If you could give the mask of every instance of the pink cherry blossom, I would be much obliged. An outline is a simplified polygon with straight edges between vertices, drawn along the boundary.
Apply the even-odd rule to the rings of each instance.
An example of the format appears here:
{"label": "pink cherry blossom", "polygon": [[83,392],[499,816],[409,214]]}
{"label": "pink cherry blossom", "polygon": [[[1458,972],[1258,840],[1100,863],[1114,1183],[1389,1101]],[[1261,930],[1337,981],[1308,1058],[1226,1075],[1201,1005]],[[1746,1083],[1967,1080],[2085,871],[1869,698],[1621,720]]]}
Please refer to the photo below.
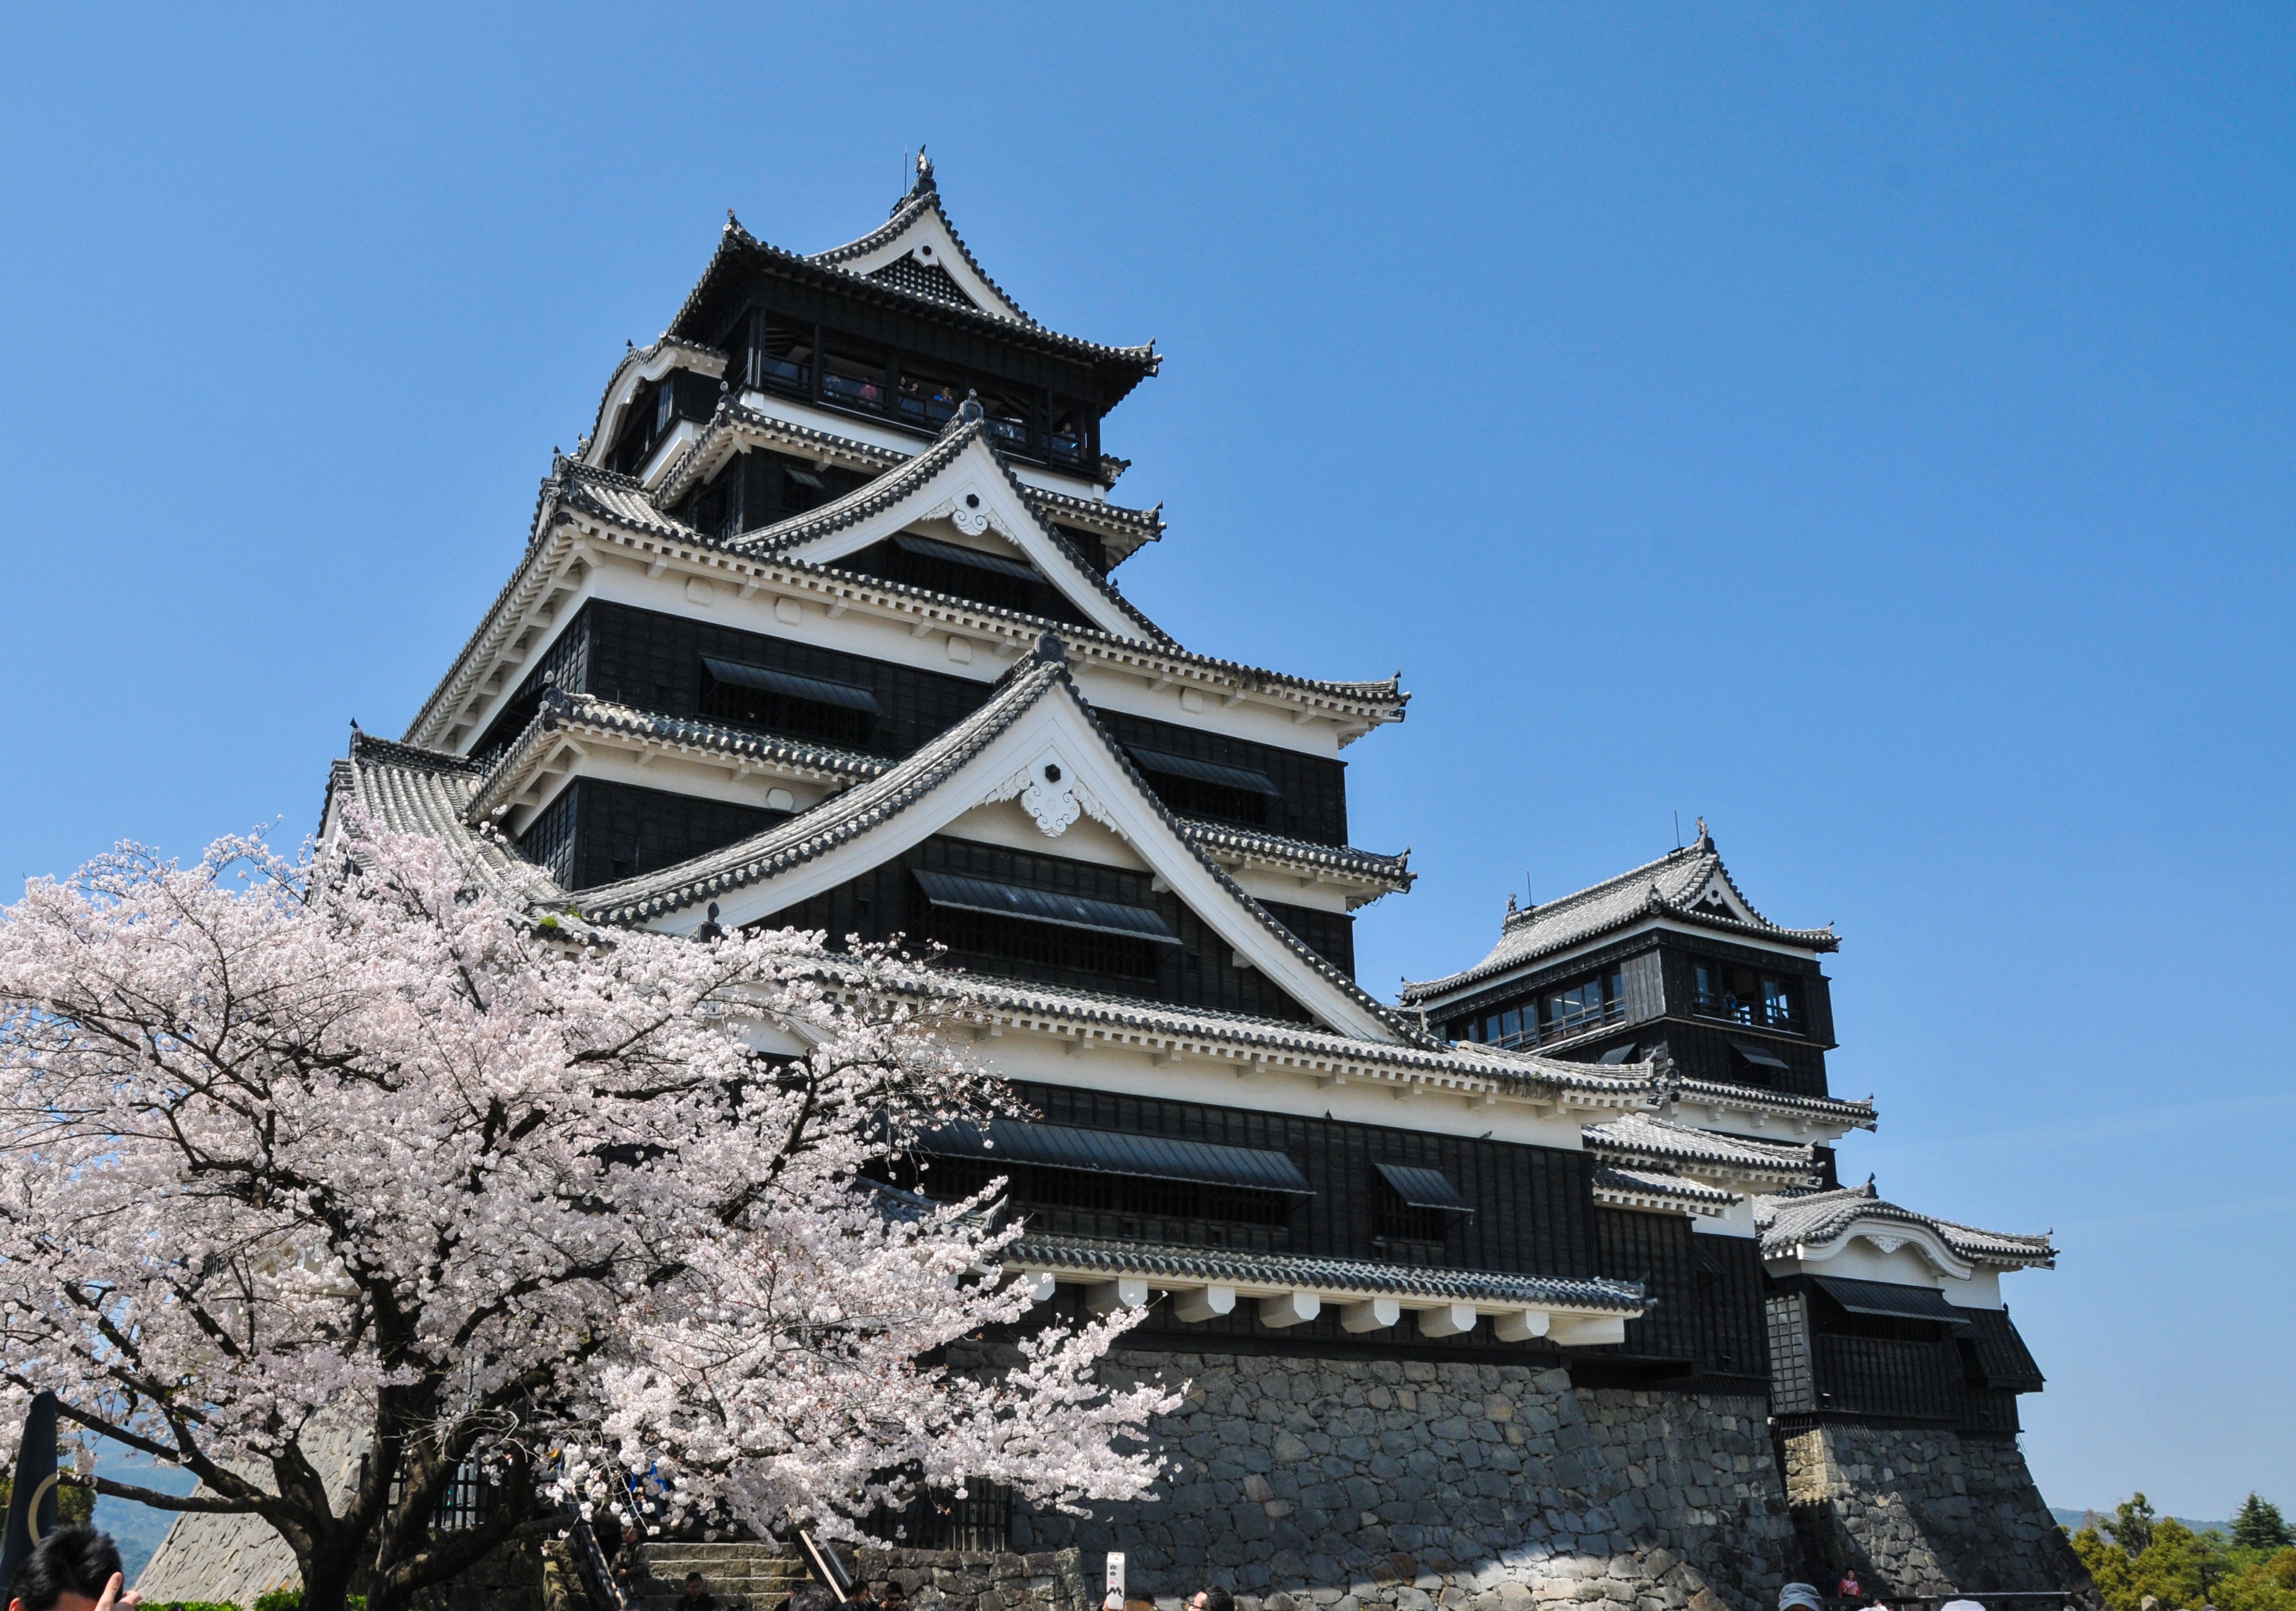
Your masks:
{"label": "pink cherry blossom", "polygon": [[[255,839],[221,840],[190,867],[127,847],[64,882],[36,881],[0,922],[0,1379],[12,1396],[53,1390],[71,1422],[195,1472],[203,1487],[188,1501],[99,1480],[99,1489],[170,1507],[255,1513],[295,1549],[312,1608],[338,1607],[357,1562],[373,1562],[372,1606],[387,1611],[493,1548],[548,1500],[594,1501],[638,1474],[660,1516],[848,1536],[872,1505],[987,1478],[1050,1508],[1141,1497],[1160,1473],[1144,1429],[1174,1400],[1161,1389],[1103,1385],[1099,1365],[1127,1320],[1047,1325],[999,1260],[1019,1227],[992,1199],[937,1204],[872,1184],[918,1130],[1012,1109],[1009,1093],[935,1032],[914,965],[884,950],[827,956],[817,934],[762,931],[701,941],[530,918],[504,906],[438,843],[354,820],[343,841],[292,861]],[[479,1461],[501,1495],[488,1527],[433,1535],[425,1524],[457,1468]],[[351,1492],[331,1499],[313,1452],[327,1426],[346,1426],[369,1455]]]}

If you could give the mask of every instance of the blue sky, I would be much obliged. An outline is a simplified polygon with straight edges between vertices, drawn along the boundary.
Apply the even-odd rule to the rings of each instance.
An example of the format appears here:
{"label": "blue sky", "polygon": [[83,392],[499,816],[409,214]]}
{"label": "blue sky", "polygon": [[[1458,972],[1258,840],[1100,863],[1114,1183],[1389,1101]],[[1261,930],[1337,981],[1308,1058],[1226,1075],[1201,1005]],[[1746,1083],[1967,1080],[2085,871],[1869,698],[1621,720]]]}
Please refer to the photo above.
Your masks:
{"label": "blue sky", "polygon": [[348,720],[398,732],[513,563],[553,443],[573,446],[627,338],[651,339],[698,275],[729,205],[762,237],[815,251],[872,227],[899,192],[904,151],[930,141],[950,210],[988,269],[1045,323],[1109,342],[1158,339],[1168,361],[1109,422],[1128,502],[1165,504],[1169,536],[1119,573],[1131,596],[1191,647],[1315,675],[1406,676],[1411,717],[1349,749],[1357,842],[1414,851],[1421,884],[1359,922],[1363,978],[1382,992],[1480,957],[1511,888],[1550,897],[1655,856],[1702,813],[1755,904],[1789,924],[1838,922],[1836,1089],[1880,1096],[1882,1132],[1849,1144],[1842,1171],[1936,1212],[2061,1237],[2062,1268],[2011,1280],[2011,1306],[2052,1380],[2026,1407],[2028,1454],[2052,1503],[2102,1506],[2141,1486],[2166,1510],[2223,1516],[2251,1486],[2296,1503],[2290,1068],[2292,437],[2296,40],[2285,9],[2014,7],[1417,9],[689,7],[90,13],[15,7],[0,24],[0,460],[11,491],[0,518],[0,874],[63,872],[123,835],[183,851],[257,822],[307,833]]}

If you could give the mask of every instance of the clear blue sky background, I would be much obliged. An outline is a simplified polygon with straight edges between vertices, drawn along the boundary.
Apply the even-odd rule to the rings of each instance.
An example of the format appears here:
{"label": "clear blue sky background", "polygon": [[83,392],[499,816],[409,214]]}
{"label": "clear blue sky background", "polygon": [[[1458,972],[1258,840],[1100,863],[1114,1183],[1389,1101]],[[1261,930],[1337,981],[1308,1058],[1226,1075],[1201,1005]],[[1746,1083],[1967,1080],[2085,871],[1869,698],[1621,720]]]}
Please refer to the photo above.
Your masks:
{"label": "clear blue sky background", "polygon": [[2062,1237],[2062,1268],[2012,1280],[2012,1305],[2052,1380],[2026,1407],[2030,1459],[2052,1503],[2105,1505],[2138,1486],[2179,1514],[2224,1516],[2251,1486],[2296,1503],[2290,1151],[2292,463],[2292,13],[2284,8],[1950,7],[1356,10],[704,6],[99,13],[18,6],[0,21],[0,870],[61,873],[122,835],[192,853],[210,835],[275,818],[305,834],[349,719],[398,732],[516,557],[550,449],[582,433],[625,340],[657,333],[700,271],[729,204],[762,237],[815,251],[873,226],[899,192],[904,149],[930,141],[954,217],[988,269],[1046,324],[1111,342],[1159,338],[1169,361],[1109,423],[1130,502],[1164,502],[1170,535],[1119,573],[1133,596],[1192,647],[1343,678],[1406,671],[1411,718],[1349,750],[1357,842],[1414,851],[1421,886],[1361,920],[1363,976],[1378,990],[1479,958],[1524,873],[1548,897],[1653,857],[1702,813],[1751,899],[1783,922],[1839,925],[1837,1089],[1880,1095],[1883,1129],[1849,1145],[1843,1171],[1929,1210]]}

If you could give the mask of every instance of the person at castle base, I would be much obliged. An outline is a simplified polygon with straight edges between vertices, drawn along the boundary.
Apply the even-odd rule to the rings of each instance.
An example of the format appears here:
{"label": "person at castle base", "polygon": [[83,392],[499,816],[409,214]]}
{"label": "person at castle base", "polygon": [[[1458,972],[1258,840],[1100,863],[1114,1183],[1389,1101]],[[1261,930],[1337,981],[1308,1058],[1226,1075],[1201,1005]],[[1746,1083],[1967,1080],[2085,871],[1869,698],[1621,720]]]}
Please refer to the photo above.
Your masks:
{"label": "person at castle base", "polygon": [[1199,1590],[1190,1602],[1190,1611],[1234,1611],[1234,1600],[1229,1591],[1221,1588],[1209,1587]]}
{"label": "person at castle base", "polygon": [[701,1572],[695,1571],[688,1574],[684,1582],[683,1592],[676,1604],[676,1611],[718,1611],[718,1603],[715,1597],[707,1592],[704,1580]]}
{"label": "person at castle base", "polygon": [[85,1525],[56,1529],[37,1545],[11,1586],[10,1611],[132,1611],[142,1604],[138,1593],[125,1588],[121,1558],[112,1537]]}
{"label": "person at castle base", "polygon": [[1837,1598],[1861,1602],[1865,1599],[1865,1590],[1854,1567],[1845,1567],[1840,1575],[1836,1590]]}

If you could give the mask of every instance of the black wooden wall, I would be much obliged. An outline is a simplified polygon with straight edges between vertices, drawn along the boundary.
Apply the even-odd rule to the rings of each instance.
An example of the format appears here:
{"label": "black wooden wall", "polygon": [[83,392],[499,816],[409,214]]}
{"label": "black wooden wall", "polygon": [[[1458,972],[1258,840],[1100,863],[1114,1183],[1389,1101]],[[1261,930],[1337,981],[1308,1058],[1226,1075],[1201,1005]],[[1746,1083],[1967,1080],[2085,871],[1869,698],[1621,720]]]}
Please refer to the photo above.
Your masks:
{"label": "black wooden wall", "polygon": [[[1686,1077],[1810,1096],[1829,1095],[1824,1055],[1833,1043],[1829,982],[1816,962],[1729,943],[1646,933],[1599,948],[1463,999],[1443,1011],[1447,1033],[1464,1040],[1466,1023],[1529,1002],[1545,990],[1583,975],[1616,970],[1624,975],[1627,1011],[1622,1020],[1601,1032],[1573,1040],[1555,1048],[1553,1055],[1590,1062],[1615,1048],[1632,1046],[1637,1057],[1650,1056],[1661,1045]],[[1697,1014],[1693,968],[1699,957],[1748,963],[1793,978],[1802,993],[1806,1023],[1802,1033],[1786,1033]],[[1757,1048],[1786,1064],[1784,1071],[1748,1058],[1740,1048]]]}
{"label": "black wooden wall", "polygon": [[[603,600],[588,602],[526,676],[472,752],[483,760],[516,737],[533,718],[545,677],[568,692],[586,692],[644,711],[680,718],[699,718],[704,654],[867,687],[882,706],[868,749],[885,757],[905,756],[979,708],[994,692],[990,684]],[[1317,843],[1346,844],[1345,763],[1118,711],[1095,711],[1117,740],[1266,774],[1282,793],[1270,829]]]}
{"label": "black wooden wall", "polygon": [[1644,1316],[1628,1323],[1626,1344],[1608,1352],[1621,1357],[1684,1362],[1700,1375],[1759,1378],[1765,1373],[1764,1279],[1758,1244],[1751,1238],[1699,1235],[1679,1216],[1598,1207],[1594,1211],[1602,1274],[1644,1284],[1652,1303]]}
{"label": "black wooden wall", "polygon": [[[766,918],[773,925],[826,930],[832,945],[842,947],[849,933],[873,942],[904,935],[915,943],[943,938],[949,932],[910,875],[918,870],[947,872],[1156,909],[1178,931],[1182,943],[1152,947],[1153,977],[1128,977],[1059,962],[1030,963],[963,951],[953,951],[950,961],[980,973],[1291,1022],[1311,1022],[1308,1012],[1259,972],[1233,966],[1231,949],[1170,892],[1154,893],[1149,874],[937,835],[836,888]],[[1309,913],[1319,929],[1329,944],[1331,914]],[[1351,966],[1351,947],[1337,947],[1336,966]],[[1073,954],[1079,963],[1092,941],[1078,938]],[[1300,938],[1313,946],[1318,935],[1302,933]]]}
{"label": "black wooden wall", "polygon": [[562,886],[576,892],[669,867],[764,830],[791,814],[593,778],[578,778],[562,790],[527,828],[517,843],[522,855],[544,867]]}
{"label": "black wooden wall", "polygon": [[1299,1166],[1314,1194],[1293,1211],[1290,1249],[1296,1254],[1373,1259],[1382,1256],[1377,1161],[1443,1171],[1477,1212],[1456,1217],[1444,1248],[1447,1264],[1562,1277],[1599,1274],[1593,1230],[1589,1160],[1580,1153],[1324,1119],[1027,1082],[1017,1087],[1022,1098],[1047,1122],[1283,1152]]}
{"label": "black wooden wall", "polygon": [[1791,1278],[1782,1286],[1773,1283],[1765,1302],[1774,1410],[1784,1427],[1827,1420],[1947,1426],[1971,1432],[2013,1433],[2018,1429],[2017,1395],[2042,1387],[2040,1373],[2005,1311],[1963,1311],[1961,1327],[1847,1315],[1803,1278]]}

